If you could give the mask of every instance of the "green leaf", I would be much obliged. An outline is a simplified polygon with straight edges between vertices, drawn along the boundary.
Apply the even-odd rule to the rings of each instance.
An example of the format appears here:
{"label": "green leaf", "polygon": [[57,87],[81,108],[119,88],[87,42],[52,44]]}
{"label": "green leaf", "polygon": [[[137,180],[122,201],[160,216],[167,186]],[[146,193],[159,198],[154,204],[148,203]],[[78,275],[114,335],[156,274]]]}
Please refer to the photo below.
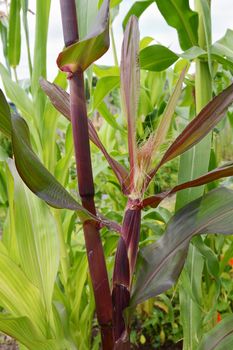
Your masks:
{"label": "green leaf", "polygon": [[109,0],[104,0],[104,1],[99,11],[96,19],[92,28],[85,38],[70,46],[66,48],[60,53],[58,57],[57,62],[59,68],[64,71],[73,73],[79,70],[84,71],[95,61],[99,58],[108,50],[109,46]]}
{"label": "green leaf", "polygon": [[21,0],[21,6],[23,14],[23,23],[25,35],[27,50],[28,60],[28,64],[29,68],[30,76],[32,76],[32,65],[30,49],[29,31],[27,15],[28,15],[28,4],[29,0]]}
{"label": "green leaf", "polygon": [[176,61],[177,61],[179,57],[173,52],[167,48],[163,46],[159,45],[153,45],[147,47],[140,51],[140,67],[147,70],[152,71],[156,71],[158,72],[164,70],[170,66]]}
{"label": "green leaf", "polygon": [[24,90],[16,83],[12,80],[8,72],[4,66],[0,63],[0,73],[3,83],[5,92],[10,101],[13,102],[20,111],[27,121],[28,122],[32,121],[34,117],[34,109],[32,101],[30,99]]}
{"label": "green leaf", "polygon": [[37,330],[40,334],[46,334],[46,323],[43,304],[41,300],[40,295],[39,289],[34,286],[29,280],[22,270],[9,257],[5,255],[0,253],[0,303],[2,307],[3,307],[17,317],[26,316],[30,319],[32,319],[35,326]]}
{"label": "green leaf", "polygon": [[21,36],[20,19],[20,15],[21,5],[20,0],[12,0],[10,3],[10,8],[9,27],[8,48],[8,57],[10,65],[14,68],[18,65],[20,60],[21,44]]}
{"label": "green leaf", "polygon": [[93,110],[98,108],[101,103],[106,95],[108,94],[114,89],[120,86],[120,77],[118,76],[107,76],[98,80],[96,87],[94,91],[93,98],[93,104],[92,108]]}
{"label": "green leaf", "polygon": [[[12,143],[16,166],[19,173],[24,182],[30,189],[33,192],[40,198],[46,201],[50,205],[57,208],[64,208],[74,210],[76,210],[82,219],[92,217],[82,206],[78,204],[74,198],[70,195],[43,165],[33,151],[31,146],[29,129],[24,119],[15,113],[12,117],[10,114],[10,110],[8,110],[9,113],[8,118],[11,122],[12,138]],[[4,130],[6,122],[0,120],[0,130]],[[6,101],[2,101],[2,105],[5,105]],[[5,114],[7,112],[4,108]]]}
{"label": "green leaf", "polygon": [[39,85],[39,80],[41,76],[46,79],[47,71],[47,41],[49,20],[50,8],[51,0],[39,1],[41,0],[36,0],[36,21],[35,34],[34,57],[33,62],[32,81],[31,86],[32,94],[34,105],[36,120],[39,130],[42,128],[42,116],[44,111],[46,99]]}
{"label": "green leaf", "polygon": [[110,112],[108,108],[104,102],[103,102],[99,105],[98,110],[98,111],[104,119],[105,119],[108,124],[112,126],[112,128],[116,129],[120,131],[125,134],[125,129],[122,128],[118,123],[115,118]]}
{"label": "green leaf", "polygon": [[210,3],[207,1],[209,0],[201,0],[200,3],[200,15],[203,22],[205,38],[206,47],[207,49],[208,60],[209,70],[212,77],[212,60],[211,53],[212,37],[212,33],[211,14]]}
{"label": "green leaf", "polygon": [[138,19],[142,14],[154,1],[155,0],[145,0],[143,1],[138,1],[134,2],[134,3],[128,12],[123,21],[123,28],[125,29],[129,19],[132,15],[136,16]]}
{"label": "green leaf", "polygon": [[167,290],[176,282],[183,267],[188,252],[189,242],[193,236],[205,233],[217,233],[229,235],[233,233],[233,191],[224,188],[220,188],[210,192],[206,195],[192,202],[180,210],[171,220],[165,233],[160,240],[142,249],[142,260],[132,295],[131,306],[135,306],[139,303],[157,295]]}
{"label": "green leaf", "polygon": [[62,339],[46,339],[46,337],[39,333],[37,331],[33,324],[33,322],[26,317],[12,317],[8,315],[0,315],[0,330],[4,333],[19,341],[20,343],[24,345],[30,350],[70,350],[72,349],[71,345],[66,340]]}
{"label": "green leaf", "polygon": [[228,28],[224,36],[219,40],[212,45],[212,50],[211,50],[213,54],[216,54],[220,56],[223,56],[231,60],[233,64],[233,30],[229,29]]}
{"label": "green leaf", "polygon": [[185,51],[181,54],[179,56],[185,59],[189,60],[193,60],[201,56],[206,55],[206,51],[199,47],[195,46]]}
{"label": "green leaf", "polygon": [[229,315],[222,320],[210,331],[206,334],[204,336],[198,348],[198,350],[220,350],[231,349],[233,345],[233,315]]}
{"label": "green leaf", "polygon": [[78,22],[78,26],[79,36],[80,40],[84,39],[88,34],[95,20],[98,13],[98,6],[99,0],[75,0],[77,13]]}
{"label": "green leaf", "polygon": [[10,112],[9,106],[7,102],[1,89],[0,91],[0,111],[1,127],[0,125],[1,130],[6,136],[10,137],[11,135],[11,122],[9,118]]}
{"label": "green leaf", "polygon": [[161,13],[165,19],[168,24],[176,29],[178,33],[180,45],[183,50],[186,50],[193,46],[198,46],[198,14],[190,9],[189,4],[189,0],[155,0],[156,3]]}
{"label": "green leaf", "polygon": [[[52,314],[52,297],[56,275],[57,274],[59,259],[59,250],[56,223],[47,206],[30,191],[26,187],[18,175],[12,159],[8,164],[14,180],[14,196],[13,203],[10,203],[14,214],[14,222],[21,267],[31,282],[40,290],[40,294],[45,306],[49,321]],[[12,175],[8,172],[8,178]],[[43,225],[40,219],[43,218]],[[22,206],[24,209],[22,212]]]}

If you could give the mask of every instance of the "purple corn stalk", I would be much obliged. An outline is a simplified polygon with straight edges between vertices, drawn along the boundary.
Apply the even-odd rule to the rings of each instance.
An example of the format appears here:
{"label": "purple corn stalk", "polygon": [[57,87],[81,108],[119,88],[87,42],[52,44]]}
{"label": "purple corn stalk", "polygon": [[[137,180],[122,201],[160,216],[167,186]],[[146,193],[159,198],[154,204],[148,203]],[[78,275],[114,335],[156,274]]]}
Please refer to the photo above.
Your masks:
{"label": "purple corn stalk", "polygon": [[[79,193],[84,207],[93,214],[96,215],[96,210],[94,200],[94,189],[89,140],[88,129],[88,124],[84,83],[83,72],[78,71],[70,77],[70,102],[71,118],[76,161]],[[89,266],[95,299],[97,317],[101,330],[103,350],[108,350],[113,349],[112,312],[112,304],[111,295],[106,266],[103,249],[99,233],[99,230],[94,221],[89,220],[84,222],[83,227],[87,252]],[[78,31],[78,27],[75,0],[60,0],[64,39],[66,47],[79,40]]]}

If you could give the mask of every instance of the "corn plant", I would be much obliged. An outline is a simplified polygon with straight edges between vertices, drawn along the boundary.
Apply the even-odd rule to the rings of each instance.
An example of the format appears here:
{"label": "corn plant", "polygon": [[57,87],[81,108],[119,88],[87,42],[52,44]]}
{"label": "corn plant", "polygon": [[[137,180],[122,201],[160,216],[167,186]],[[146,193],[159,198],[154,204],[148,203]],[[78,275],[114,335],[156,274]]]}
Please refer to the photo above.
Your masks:
{"label": "corn plant", "polygon": [[[71,333],[66,313],[72,306],[65,299],[65,295],[71,284],[81,283],[83,255],[77,262],[80,273],[69,274],[74,278],[67,284],[69,269],[66,247],[60,246],[60,256],[55,237],[63,234],[59,220],[55,223],[47,204],[58,214],[58,209],[65,209],[77,214],[82,225],[85,239],[86,251],[103,349],[130,349],[130,320],[136,305],[169,289],[177,280],[183,268],[191,239],[197,235],[218,233],[228,235],[232,234],[233,192],[226,188],[218,188],[196,199],[179,210],[170,221],[163,236],[156,242],[148,245],[139,251],[141,211],[149,207],[156,208],[165,198],[184,189],[198,187],[221,178],[233,175],[233,164],[229,163],[166,191],[147,196],[148,187],[160,168],[169,161],[183,154],[199,143],[222,119],[233,100],[233,84],[209,102],[172,143],[160,158],[160,147],[164,144],[175,108],[181,93],[186,73],[186,66],[182,71],[157,128],[145,141],[138,145],[136,137],[136,118],[138,106],[140,80],[139,55],[139,29],[136,17],[130,17],[125,32],[122,48],[120,69],[122,104],[128,127],[129,170],[110,155],[102,143],[92,122],[87,116],[86,99],[84,88],[84,73],[92,63],[104,54],[109,46],[109,0],[103,1],[94,24],[89,33],[79,33],[80,9],[80,2],[60,0],[64,38],[66,48],[59,54],[57,61],[58,67],[67,74],[70,87],[70,95],[59,86],[41,79],[41,85],[56,109],[70,121],[72,126],[80,204],[76,197],[72,196],[42,163],[34,151],[30,139],[30,130],[24,118],[10,109],[2,92],[0,96],[0,129],[12,142],[14,161],[10,160],[6,169],[8,181],[8,194],[10,201],[10,224],[6,231],[4,244],[0,244],[0,255],[1,303],[6,313],[1,315],[0,329],[16,338],[29,349],[74,349],[81,345],[77,343],[77,334],[82,322],[80,317]],[[106,218],[97,211],[94,199],[94,187],[89,140],[101,151],[120,184],[123,196],[128,198],[121,225]],[[112,277],[108,274],[100,232],[104,226],[119,233]],[[226,320],[212,339],[211,343],[232,342],[230,321]],[[14,209],[18,218],[22,215],[21,229],[14,225]],[[54,282],[57,275],[59,259],[61,266],[61,276],[53,291]],[[64,303],[66,312],[62,312],[59,306],[52,302],[53,298]],[[210,348],[206,335],[200,347]],[[21,201],[28,210],[21,213],[20,208]],[[6,246],[8,237],[16,243]],[[20,305],[14,304],[14,293],[18,298]],[[27,245],[20,244],[24,234],[24,242],[34,241]],[[34,230],[42,233],[41,237],[34,234]],[[8,247],[14,247],[14,251],[10,253]],[[39,104],[36,113],[41,114]],[[83,307],[86,313],[92,310]],[[40,224],[45,228],[39,231]],[[27,217],[32,218],[29,225]],[[25,285],[27,293],[23,295]],[[24,232],[24,225],[28,230]],[[36,195],[31,193],[26,186]]]}

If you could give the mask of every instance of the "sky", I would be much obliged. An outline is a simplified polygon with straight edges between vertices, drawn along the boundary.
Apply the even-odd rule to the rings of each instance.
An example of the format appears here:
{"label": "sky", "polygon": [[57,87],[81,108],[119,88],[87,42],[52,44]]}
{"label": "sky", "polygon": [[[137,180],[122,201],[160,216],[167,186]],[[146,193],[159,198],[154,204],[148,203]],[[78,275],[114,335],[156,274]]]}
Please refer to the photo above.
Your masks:
{"label": "sky", "polygon": [[[178,53],[181,52],[178,41],[176,30],[173,28],[169,27],[158,10],[155,4],[152,4],[143,14],[140,19],[140,34],[141,38],[145,36],[150,36],[154,38],[156,43],[160,43]],[[56,57],[63,47],[63,38],[62,33],[59,0],[51,0],[51,10],[50,23],[48,37],[47,59],[48,79],[52,80],[55,76],[57,72],[56,61]],[[225,33],[227,28],[233,29],[233,0],[212,0],[212,20],[213,42],[221,38]],[[134,2],[134,0],[123,0],[120,6],[120,11],[118,17],[115,19],[113,28],[118,55],[120,59],[121,44],[122,40],[122,28],[121,24],[124,17],[128,10]],[[25,45],[23,42],[20,66],[18,69],[18,76],[20,80],[28,77],[27,58]],[[108,65],[113,64],[113,55],[110,47],[110,49],[97,63]],[[29,14],[29,23],[31,47],[33,47],[35,17],[33,14]],[[36,0],[29,0],[29,6],[31,10],[35,12],[36,8]],[[193,9],[194,0],[190,0],[190,5]],[[2,55],[0,52],[0,60],[4,62]]]}

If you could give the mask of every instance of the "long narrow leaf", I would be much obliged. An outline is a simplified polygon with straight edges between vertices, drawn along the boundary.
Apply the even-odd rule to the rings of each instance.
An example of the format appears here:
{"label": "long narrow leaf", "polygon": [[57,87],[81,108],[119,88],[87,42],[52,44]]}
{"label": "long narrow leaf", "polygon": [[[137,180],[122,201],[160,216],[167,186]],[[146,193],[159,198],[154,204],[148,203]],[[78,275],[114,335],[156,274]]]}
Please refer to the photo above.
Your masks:
{"label": "long narrow leaf", "polygon": [[138,105],[140,82],[140,72],[138,59],[139,47],[139,32],[138,21],[136,17],[132,16],[129,21],[125,31],[124,38],[122,46],[121,67],[121,93],[122,95],[124,112],[127,119],[128,127],[128,146],[129,150],[130,170],[130,182],[131,192],[134,188],[135,173],[137,164],[137,156],[136,133],[136,125],[135,121],[137,113]]}
{"label": "long narrow leaf", "polygon": [[159,167],[168,161],[180,155],[188,150],[196,144],[206,136],[217,124],[220,120],[224,117],[226,110],[233,101],[233,83],[221,93],[217,96],[204,107],[201,111],[196,118],[193,119],[178,137],[172,144],[166,152],[155,170],[154,169],[150,174],[151,179],[155,174]]}
{"label": "long narrow leaf", "polygon": [[221,350],[232,349],[233,345],[233,315],[230,315],[226,317],[204,336],[198,348],[198,350]]}
{"label": "long narrow leaf", "polygon": [[20,0],[12,0],[10,4],[10,8],[9,27],[8,50],[8,57],[10,65],[15,68],[19,63],[20,59],[21,47],[21,41],[20,20],[20,15],[21,5]]}
{"label": "long narrow leaf", "polygon": [[[88,119],[89,127],[89,135],[90,139],[101,151],[105,157],[118,179],[122,187],[124,193],[127,193],[129,187],[128,182],[128,173],[124,167],[110,156],[103,145],[90,119]],[[45,80],[41,78],[40,83],[42,88],[45,92],[51,101],[55,108],[69,120],[70,120],[70,98],[68,93],[55,84],[52,84]]]}
{"label": "long narrow leaf", "polygon": [[178,185],[176,186],[172,189],[168,191],[164,192],[158,194],[147,198],[143,200],[143,207],[149,206],[156,207],[157,207],[162,200],[168,196],[184,189],[200,186],[228,176],[233,176],[233,163],[230,163],[223,166],[205,174],[198,178]]}
{"label": "long narrow leaf", "polygon": [[169,289],[177,280],[185,262],[188,251],[189,242],[193,236],[205,233],[217,233],[229,235],[233,233],[233,191],[225,188],[220,188],[210,192],[205,196],[198,199],[192,202],[179,211],[173,218],[168,226],[166,231],[160,240],[146,247],[142,251],[142,261],[138,273],[130,305],[135,306],[139,303],[149,298],[157,295]]}

